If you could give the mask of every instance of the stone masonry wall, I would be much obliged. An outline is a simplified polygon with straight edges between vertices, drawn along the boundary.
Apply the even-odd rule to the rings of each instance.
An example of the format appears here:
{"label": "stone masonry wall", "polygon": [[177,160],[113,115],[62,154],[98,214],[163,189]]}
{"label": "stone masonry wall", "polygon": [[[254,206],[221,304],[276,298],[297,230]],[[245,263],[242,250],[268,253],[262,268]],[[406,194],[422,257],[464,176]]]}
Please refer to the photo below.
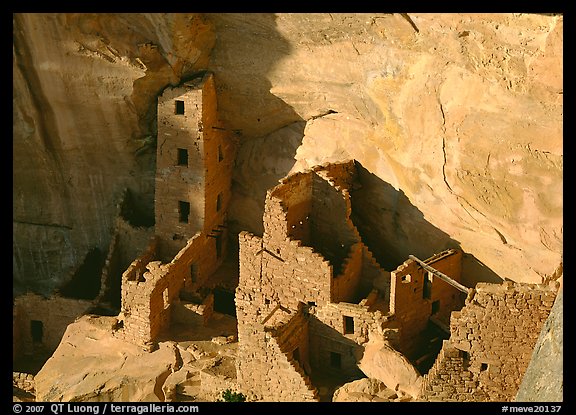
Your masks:
{"label": "stone masonry wall", "polygon": [[[239,234],[240,256],[240,277],[236,295],[239,347],[237,365],[239,387],[246,391],[252,391],[256,399],[285,399],[288,395],[294,400],[293,387],[312,390],[303,367],[290,360],[298,360],[311,371],[310,364],[321,370],[330,370],[331,353],[341,355],[340,363],[333,369],[338,375],[360,376],[357,364],[362,348],[357,342],[367,342],[370,331],[381,334],[385,331],[387,306],[375,312],[374,305],[390,294],[379,295],[372,285],[373,280],[384,276],[371,254],[361,242],[358,234],[350,219],[351,207],[347,190],[343,188],[336,189],[334,180],[340,179],[341,184],[349,185],[347,178],[355,166],[352,162],[339,169],[335,168],[328,172],[319,168],[323,177],[312,171],[290,175],[267,194],[264,216],[264,236],[260,238],[245,231]],[[344,251],[327,254],[340,261],[341,272],[336,276],[329,260],[314,247],[313,241],[320,232],[329,240],[324,246],[336,243],[335,250],[345,246]],[[309,329],[295,328],[296,318],[288,322],[281,319],[303,308],[307,309],[313,322]],[[267,376],[278,365],[289,372],[282,372],[280,379]],[[352,334],[346,331],[344,317],[356,319]],[[281,335],[283,328],[292,334],[288,338]],[[274,336],[269,328],[274,327]]]}
{"label": "stone masonry wall", "polygon": [[[275,277],[269,272],[275,267],[267,264],[269,255],[262,250],[264,245],[263,239],[247,232],[241,232],[239,236],[240,250],[240,279],[235,298],[237,311],[239,345],[237,363],[238,387],[253,400],[314,400],[314,390],[310,385],[304,372],[304,368],[308,353],[308,345],[307,324],[303,319],[301,306],[297,299],[303,295],[291,291],[289,283],[269,287],[269,281]],[[297,251],[301,249],[295,241],[281,248],[281,252]],[[295,363],[294,351],[297,347],[301,363]],[[304,252],[313,255],[311,248],[304,248]],[[275,286],[279,292],[272,292]],[[290,280],[295,281],[293,274]],[[291,319],[290,315],[298,315]]]}
{"label": "stone masonry wall", "polygon": [[[217,100],[213,75],[208,75],[205,79],[202,90],[202,132],[204,144],[203,149],[203,156],[205,183],[204,190],[205,197],[204,226],[204,233],[219,232],[224,233],[227,209],[231,196],[231,180],[234,163],[236,146],[229,133],[223,126],[217,115]],[[223,243],[222,255],[227,244]],[[228,236],[222,235],[224,239]]]}
{"label": "stone masonry wall", "polygon": [[[430,277],[428,272],[423,269],[413,259],[409,259],[392,272],[391,283],[391,298],[390,303],[391,311],[401,325],[400,349],[403,353],[409,354],[419,347],[417,340],[420,333],[425,329],[432,314],[434,301],[438,301],[438,311],[433,316],[445,318],[452,310],[461,308],[461,299],[464,294],[435,276]],[[424,262],[459,282],[461,278],[461,251],[451,250],[432,257]],[[429,295],[425,295],[424,278],[432,279]],[[447,325],[449,321],[444,321]]]}
{"label": "stone masonry wall", "polygon": [[445,340],[433,366],[425,376],[422,388],[424,400],[435,401],[486,401],[487,397],[478,386],[478,378],[468,368],[469,362],[466,353],[454,347],[449,340]]}
{"label": "stone masonry wall", "polygon": [[337,189],[351,189],[355,187],[358,176],[355,160],[349,160],[348,162],[336,163],[327,163],[313,168],[314,172],[319,176],[332,183]]}
{"label": "stone masonry wall", "polygon": [[[46,298],[37,294],[29,293],[18,297],[14,300],[15,318],[13,325],[18,327],[19,336],[12,339],[18,343],[13,344],[14,348],[18,350],[18,356],[33,354],[36,347],[42,347],[43,350],[52,351],[56,350],[68,325],[73,322],[78,317],[85,314],[93,305],[92,301],[67,298],[56,296]],[[31,325],[33,321],[41,322],[42,326],[42,339],[41,344],[34,344],[32,336]]]}
{"label": "stone masonry wall", "polygon": [[[263,294],[270,300],[276,301],[286,307],[295,309],[300,301],[304,302],[313,301],[319,303],[324,303],[330,301],[330,291],[332,275],[332,268],[329,262],[321,255],[317,253],[310,247],[304,246],[302,240],[295,240],[287,237],[287,217],[289,212],[296,208],[300,210],[307,202],[298,200],[293,196],[288,202],[281,200],[269,192],[266,203],[264,216],[265,222],[262,250],[258,255],[262,255],[262,286]],[[285,185],[280,187],[274,190],[284,189]]]}
{"label": "stone masonry wall", "polygon": [[[397,332],[394,321],[389,320],[389,316],[377,311],[371,311],[371,304],[378,295],[375,291],[359,304],[352,304],[343,302],[337,303],[331,303],[324,306],[315,308],[310,325],[310,358],[313,368],[322,371],[332,371],[339,374],[346,374],[352,377],[359,375],[357,364],[361,357],[363,349],[362,345],[368,342],[370,338],[386,339],[397,342]],[[340,355],[341,363],[341,368],[332,368],[331,353],[336,353]],[[346,325],[346,319],[351,319],[353,328]]]}
{"label": "stone masonry wall", "polygon": [[350,219],[351,209],[351,204],[348,190],[344,188],[336,188],[333,182],[324,179],[313,171],[312,190],[312,206],[310,218],[311,236],[311,245],[326,258],[330,260],[333,266],[335,275],[341,274],[343,260],[349,256],[352,245],[360,241],[360,235]]}
{"label": "stone masonry wall", "polygon": [[[191,86],[168,87],[158,99],[158,126],[155,189],[155,234],[170,244],[165,257],[171,257],[198,231],[203,230],[205,206],[204,193],[205,179],[203,126],[202,121],[203,108],[201,85]],[[190,203],[190,210],[187,222],[180,222],[179,201]],[[179,148],[187,152],[187,164],[178,165],[178,156]],[[176,114],[176,101],[183,101],[183,114]]]}
{"label": "stone masonry wall", "polygon": [[[317,393],[305,372],[308,339],[307,330],[307,323],[301,313],[293,313],[287,321],[275,328],[269,328],[258,322],[251,323],[252,332],[249,337],[243,335],[243,340],[239,340],[239,346],[237,364],[237,376],[239,389],[252,400],[275,401],[317,401]],[[294,352],[298,348],[300,355],[300,363],[296,360]]]}
{"label": "stone masonry wall", "polygon": [[363,244],[359,242],[350,247],[349,256],[343,261],[341,273],[332,279],[331,296],[332,302],[341,302],[339,301],[353,302],[356,300],[356,296],[360,282],[360,278],[362,274],[363,264]]}
{"label": "stone masonry wall", "polygon": [[198,233],[192,238],[188,242],[173,259],[169,264],[162,264],[158,261],[152,261],[155,257],[156,237],[142,256],[134,261],[123,275],[122,296],[122,311],[124,322],[124,328],[117,334],[132,342],[141,345],[154,342],[161,332],[170,326],[171,318],[171,304],[180,301],[180,292],[184,289],[192,291],[205,284],[210,275],[214,272],[222,261],[214,255],[215,247],[215,241],[202,233]]}
{"label": "stone masonry wall", "polygon": [[[452,313],[451,324],[451,338],[442,346],[448,353],[440,354],[433,369],[425,376],[422,395],[427,400],[441,399],[450,393],[453,400],[464,401],[486,400],[491,401],[509,401],[514,398],[530,360],[532,352],[542,327],[552,307],[558,288],[558,283],[554,282],[548,285],[525,284],[506,282],[500,285],[484,283],[478,283],[473,294],[466,301],[465,307],[459,312]],[[452,349],[457,349],[463,364],[455,365],[447,361],[446,357],[457,353]],[[457,382],[454,379],[457,374],[461,380]]]}
{"label": "stone masonry wall", "polygon": [[265,209],[263,217],[264,227],[264,240],[268,240],[271,236],[282,239],[289,237],[294,240],[300,240],[306,245],[310,245],[310,217],[312,205],[312,176],[308,173],[297,173],[282,180],[280,185],[268,192],[266,200]]}
{"label": "stone masonry wall", "polygon": [[115,332],[115,334],[127,340],[137,344],[146,342],[150,340],[149,325],[149,299],[146,292],[142,288],[146,282],[143,276],[146,271],[146,265],[155,259],[158,239],[153,236],[148,246],[142,255],[134,260],[122,275],[121,300],[121,315],[124,321],[122,330]]}

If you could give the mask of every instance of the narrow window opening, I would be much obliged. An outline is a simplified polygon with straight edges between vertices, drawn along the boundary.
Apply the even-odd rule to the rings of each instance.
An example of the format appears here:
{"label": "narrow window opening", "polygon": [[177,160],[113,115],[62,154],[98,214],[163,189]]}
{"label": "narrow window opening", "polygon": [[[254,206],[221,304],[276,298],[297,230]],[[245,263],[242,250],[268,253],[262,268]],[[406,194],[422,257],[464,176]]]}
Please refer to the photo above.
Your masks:
{"label": "narrow window opening", "polygon": [[188,166],[188,149],[178,148],[177,151],[177,165],[180,166]]}
{"label": "narrow window opening", "polygon": [[222,148],[221,145],[218,145],[218,160],[219,162],[223,161],[224,157],[222,152]]}
{"label": "narrow window opening", "polygon": [[431,298],[432,284],[432,278],[430,273],[426,272],[424,276],[423,283],[423,299],[429,299]]}
{"label": "narrow window opening", "polygon": [[344,316],[344,334],[354,334],[354,318],[350,316]]}
{"label": "narrow window opening", "polygon": [[488,364],[486,363],[481,363],[480,370],[481,371],[486,371],[488,368]]}
{"label": "narrow window opening", "polygon": [[463,360],[463,364],[464,368],[467,368],[469,366],[470,362],[470,355],[469,353],[465,351],[461,351]]}
{"label": "narrow window opening", "polygon": [[35,320],[31,320],[30,323],[30,328],[31,332],[32,340],[35,343],[42,343],[43,337],[43,325],[42,321]]}
{"label": "narrow window opening", "polygon": [[175,114],[178,115],[183,115],[185,112],[185,108],[184,101],[180,100],[175,100]]}
{"label": "narrow window opening", "polygon": [[332,368],[339,369],[341,368],[341,354],[336,352],[330,352],[330,365]]}
{"label": "narrow window opening", "polygon": [[190,203],[189,202],[179,201],[179,221],[182,223],[188,223],[189,221],[190,207]]}

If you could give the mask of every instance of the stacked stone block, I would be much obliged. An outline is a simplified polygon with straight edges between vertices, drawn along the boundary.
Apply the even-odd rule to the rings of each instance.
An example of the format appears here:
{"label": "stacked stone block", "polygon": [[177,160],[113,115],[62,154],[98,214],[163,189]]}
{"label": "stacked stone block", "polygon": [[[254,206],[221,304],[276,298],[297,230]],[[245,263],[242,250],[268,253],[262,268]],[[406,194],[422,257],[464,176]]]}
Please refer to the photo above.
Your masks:
{"label": "stacked stone block", "polygon": [[34,375],[27,373],[17,372],[13,372],[13,387],[19,388],[21,390],[29,393],[33,395],[35,394],[35,388]]}
{"label": "stacked stone block", "polygon": [[442,348],[433,366],[425,376],[422,388],[426,399],[432,401],[484,401],[488,398],[478,387],[478,381],[468,369],[469,362],[467,357],[464,352],[453,347],[449,340],[445,340]]}
{"label": "stacked stone block", "polygon": [[[452,313],[450,341],[444,343],[443,350],[433,368],[426,377],[422,394],[425,399],[431,400],[444,398],[442,394],[454,387],[455,381],[451,373],[459,371],[465,382],[456,383],[459,388],[453,398],[462,401],[509,401],[514,398],[530,360],[533,349],[545,320],[550,312],[559,286],[554,282],[549,285],[523,284],[505,282],[501,285],[478,283],[473,294],[468,297],[465,307],[459,312]],[[459,370],[454,370],[447,358],[457,353],[462,357],[463,363]]]}
{"label": "stacked stone block", "polygon": [[[38,346],[43,351],[53,352],[58,346],[68,326],[79,316],[84,314],[94,305],[94,301],[67,298],[58,296],[45,297],[30,293],[15,298],[14,303],[13,324],[16,335],[13,340],[14,350],[13,358],[34,354]],[[32,337],[31,326],[33,320],[42,323],[42,337],[41,344],[35,344]]]}
{"label": "stacked stone block", "polygon": [[[348,185],[347,177],[337,178],[336,174],[349,175],[356,169],[352,162],[341,168],[334,168],[328,173],[318,169],[289,176],[267,194],[264,216],[264,234],[262,238],[246,232],[240,233],[240,279],[236,294],[239,345],[237,369],[239,386],[247,393],[254,393],[254,399],[275,400],[316,400],[316,395],[308,377],[309,370],[326,369],[331,351],[343,356],[339,373],[359,374],[356,364],[361,351],[357,341],[366,342],[370,331],[383,333],[386,319],[382,312],[371,309],[381,298],[376,291],[368,299],[357,298],[359,290],[368,295],[372,287],[372,280],[384,274],[367,248],[363,245],[350,217],[351,212],[350,199],[346,189],[335,188],[335,182]],[[315,249],[314,240],[317,232],[345,247],[341,259],[341,273],[335,273],[332,262]],[[344,335],[344,314],[358,320],[353,333]],[[309,315],[312,323],[295,323],[301,320],[300,315]],[[361,306],[346,301],[364,302]],[[330,208],[322,205],[322,201],[330,204]],[[298,359],[293,356],[296,348]]]}
{"label": "stacked stone block", "polygon": [[[401,325],[401,351],[407,354],[411,354],[419,348],[418,336],[426,327],[430,318],[433,314],[440,319],[447,325],[450,311],[462,308],[462,297],[466,295],[439,278],[433,276],[412,259],[409,259],[392,272],[391,283],[390,311],[394,314]],[[426,263],[456,281],[461,281],[461,250],[448,250],[427,259]],[[430,280],[429,295],[425,295],[425,279]],[[433,305],[438,300],[439,310],[433,310]]]}

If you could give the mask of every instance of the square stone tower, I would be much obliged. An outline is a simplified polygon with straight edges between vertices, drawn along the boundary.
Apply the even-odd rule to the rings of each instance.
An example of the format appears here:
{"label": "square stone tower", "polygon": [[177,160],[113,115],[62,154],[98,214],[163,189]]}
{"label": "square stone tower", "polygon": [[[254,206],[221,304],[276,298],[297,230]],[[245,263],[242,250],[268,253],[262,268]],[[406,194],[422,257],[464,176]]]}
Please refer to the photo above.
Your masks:
{"label": "square stone tower", "polygon": [[160,238],[160,257],[167,260],[184,247],[188,239],[200,232],[213,237],[216,256],[223,256],[225,247],[223,236],[226,218],[226,207],[230,198],[230,165],[233,157],[229,149],[229,140],[225,140],[224,130],[217,125],[217,103],[213,77],[210,72],[176,87],[167,87],[158,98],[158,130],[156,170],[155,217],[156,228],[154,233]]}

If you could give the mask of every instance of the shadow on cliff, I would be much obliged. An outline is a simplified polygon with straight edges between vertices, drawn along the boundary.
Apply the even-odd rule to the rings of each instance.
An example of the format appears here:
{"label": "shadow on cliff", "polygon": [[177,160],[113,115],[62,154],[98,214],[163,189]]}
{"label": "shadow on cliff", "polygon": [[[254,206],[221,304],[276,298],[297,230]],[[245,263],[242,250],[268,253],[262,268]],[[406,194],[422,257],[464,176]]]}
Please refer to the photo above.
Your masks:
{"label": "shadow on cliff", "polygon": [[278,32],[277,17],[274,13],[220,13],[204,15],[214,27],[216,38],[208,67],[215,75],[219,115],[227,126],[241,138],[237,154],[232,187],[233,197],[229,210],[229,223],[233,244],[235,235],[241,230],[247,230],[260,235],[263,231],[262,220],[266,191],[276,185],[280,179],[287,175],[295,163],[296,150],[301,145],[306,123],[291,106],[270,92],[272,87],[270,76],[281,60],[292,53],[293,49],[288,40]]}
{"label": "shadow on cliff", "polygon": [[462,269],[462,282],[471,288],[476,282],[486,282],[501,283],[503,279],[471,254],[462,250],[459,242],[440,229],[424,219],[423,213],[415,206],[409,200],[402,190],[397,190],[391,185],[369,171],[356,161],[360,188],[350,191],[352,207],[352,219],[364,242],[384,269],[391,271],[408,259],[408,255],[414,255],[423,260],[445,249],[457,248],[463,251]]}

